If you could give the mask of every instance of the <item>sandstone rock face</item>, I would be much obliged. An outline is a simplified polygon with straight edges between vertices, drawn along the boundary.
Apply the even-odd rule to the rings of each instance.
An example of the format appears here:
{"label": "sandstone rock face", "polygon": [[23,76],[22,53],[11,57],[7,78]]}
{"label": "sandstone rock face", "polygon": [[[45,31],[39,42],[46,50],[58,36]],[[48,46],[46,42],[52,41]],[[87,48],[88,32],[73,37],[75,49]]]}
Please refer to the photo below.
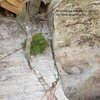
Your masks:
{"label": "sandstone rock face", "polygon": [[100,100],[100,1],[98,0],[56,0],[52,1],[49,7],[49,9],[55,6],[53,5],[56,5],[54,10],[53,11],[54,24],[53,31],[54,32],[53,37],[55,54],[57,62],[59,63],[58,65],[59,69],[62,79],[62,85],[66,96],[69,97],[70,100]]}

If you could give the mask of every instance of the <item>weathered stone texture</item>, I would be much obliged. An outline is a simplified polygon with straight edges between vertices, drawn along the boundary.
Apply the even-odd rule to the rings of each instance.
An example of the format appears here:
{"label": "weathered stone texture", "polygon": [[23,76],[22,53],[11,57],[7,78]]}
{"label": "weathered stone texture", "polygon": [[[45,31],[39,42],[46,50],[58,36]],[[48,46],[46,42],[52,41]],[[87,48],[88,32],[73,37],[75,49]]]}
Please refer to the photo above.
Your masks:
{"label": "weathered stone texture", "polygon": [[[61,73],[63,89],[67,97],[68,96],[70,99],[75,100],[100,100],[100,84],[99,80],[100,74],[100,1],[98,0],[61,0],[63,1],[53,12],[54,14],[54,34],[53,36],[56,59],[61,66]],[[52,3],[50,6],[54,5],[55,4],[56,6],[56,3]],[[59,1],[59,3],[62,1],[60,0]]]}
{"label": "weathered stone texture", "polygon": [[[36,74],[36,73],[31,70],[30,69],[29,65],[25,57],[25,54],[23,50],[22,49],[22,44],[25,39],[25,34],[20,33],[17,27],[17,23],[15,19],[9,18],[4,17],[0,16],[0,100],[39,100],[42,98],[45,93],[45,91],[38,78]],[[32,67],[36,72],[41,74],[44,79],[47,83],[47,84],[51,86],[54,81],[56,80],[54,75],[56,75],[56,71],[54,66],[54,62],[52,58],[52,55],[51,50],[49,47],[45,53],[37,56],[31,57],[30,62]],[[64,94],[62,89],[60,83],[57,85],[56,92],[56,96],[58,99],[56,100],[68,100]]]}

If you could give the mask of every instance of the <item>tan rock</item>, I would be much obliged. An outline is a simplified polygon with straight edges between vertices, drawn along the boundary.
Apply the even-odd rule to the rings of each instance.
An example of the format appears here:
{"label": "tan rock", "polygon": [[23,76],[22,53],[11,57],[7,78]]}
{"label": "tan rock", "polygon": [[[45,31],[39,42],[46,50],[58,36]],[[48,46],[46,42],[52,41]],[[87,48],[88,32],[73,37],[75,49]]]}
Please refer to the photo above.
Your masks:
{"label": "tan rock", "polygon": [[[100,73],[97,72],[100,71],[100,38],[100,12],[100,1],[96,0],[63,0],[59,0],[59,5],[57,0],[51,2],[50,7],[54,7],[55,4],[56,8],[53,12],[54,14],[53,18],[54,18],[54,28],[54,33],[53,37],[54,41],[54,47],[56,58],[56,60],[60,63],[63,70],[61,73],[63,89],[65,93],[66,96],[70,98],[70,100],[100,100],[100,83],[99,81]],[[71,44],[68,46],[66,46],[66,44]],[[63,1],[62,3],[60,2]]]}
{"label": "tan rock", "polygon": [[3,97],[0,97],[0,100],[4,100]]}

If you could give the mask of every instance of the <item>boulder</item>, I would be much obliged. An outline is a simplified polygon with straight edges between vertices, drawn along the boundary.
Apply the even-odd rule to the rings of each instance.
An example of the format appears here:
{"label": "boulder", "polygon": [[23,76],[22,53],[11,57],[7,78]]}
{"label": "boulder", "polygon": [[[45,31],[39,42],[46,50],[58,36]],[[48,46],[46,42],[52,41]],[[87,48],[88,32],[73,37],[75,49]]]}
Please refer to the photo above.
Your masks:
{"label": "boulder", "polygon": [[49,12],[52,10],[53,7],[53,11],[51,12],[51,16],[49,13],[49,20],[51,26],[50,27],[51,30],[53,34],[53,41],[55,56],[57,63],[59,63],[58,65],[59,71],[61,75],[62,81],[62,85],[65,95],[71,100],[100,100],[100,84],[99,80],[100,74],[100,1],[98,0],[53,0],[49,6],[48,11]]}

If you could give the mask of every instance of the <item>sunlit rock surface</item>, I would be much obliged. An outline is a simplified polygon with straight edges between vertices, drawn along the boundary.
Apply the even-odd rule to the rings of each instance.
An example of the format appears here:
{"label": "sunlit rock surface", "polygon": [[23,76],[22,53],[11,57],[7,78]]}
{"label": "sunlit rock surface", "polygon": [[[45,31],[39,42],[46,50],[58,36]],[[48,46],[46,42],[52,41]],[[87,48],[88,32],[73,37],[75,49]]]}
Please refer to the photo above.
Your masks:
{"label": "sunlit rock surface", "polygon": [[[44,96],[45,92],[43,88],[35,74],[31,71],[28,65],[27,61],[25,57],[24,52],[22,49],[22,42],[24,41],[25,37],[25,35],[21,33],[20,34],[20,29],[17,28],[17,24],[15,19],[9,18],[7,18],[0,16],[0,100],[42,100],[40,99]],[[53,63],[52,54],[50,48],[48,48],[45,54],[40,55],[36,57],[31,57],[31,64],[34,70],[39,71],[37,72],[41,73],[44,78],[49,85],[50,86],[52,85],[52,81],[53,82],[56,80],[54,75],[57,74],[56,70]],[[56,96],[58,99],[59,100],[68,100],[65,96],[61,87],[60,82],[59,82],[56,89]],[[42,99],[45,100],[46,100],[46,98]]]}
{"label": "sunlit rock surface", "polygon": [[49,7],[49,11],[51,11],[50,7],[51,8],[54,7],[53,12],[51,15],[53,14],[53,17],[49,20],[54,20],[51,22],[53,26],[51,28],[54,34],[53,36],[54,48],[57,62],[59,63],[58,65],[60,73],[62,78],[62,82],[64,93],[68,96],[70,100],[100,100],[100,53],[100,1],[98,0],[53,0],[50,5]]}

